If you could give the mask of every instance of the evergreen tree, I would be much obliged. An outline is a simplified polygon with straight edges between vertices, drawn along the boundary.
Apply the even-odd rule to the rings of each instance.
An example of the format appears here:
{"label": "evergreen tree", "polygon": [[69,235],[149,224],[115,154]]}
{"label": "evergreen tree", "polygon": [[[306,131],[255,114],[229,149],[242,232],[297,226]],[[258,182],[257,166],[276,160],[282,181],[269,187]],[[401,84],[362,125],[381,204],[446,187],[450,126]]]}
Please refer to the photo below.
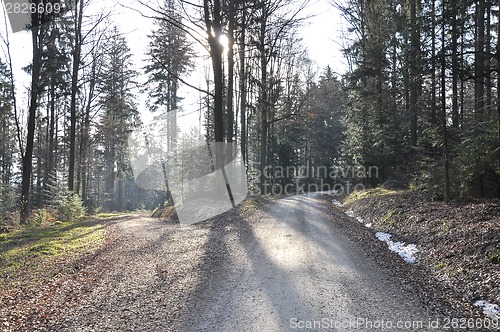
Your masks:
{"label": "evergreen tree", "polygon": [[132,90],[136,84],[135,79],[137,74],[132,68],[130,49],[127,45],[126,41],[115,27],[112,31],[103,55],[103,67],[98,87],[100,94],[100,103],[102,110],[99,126],[100,149],[104,160],[105,185],[104,190],[104,207],[108,210],[124,209],[124,185],[131,186],[131,170],[127,146],[128,136],[134,127],[139,125],[138,114],[134,100]]}
{"label": "evergreen tree", "polygon": [[156,19],[156,25],[159,27],[149,35],[150,41],[147,53],[149,64],[144,68],[145,72],[148,76],[147,89],[150,98],[148,102],[149,109],[154,112],[159,111],[170,113],[168,117],[169,121],[167,130],[169,142],[167,147],[172,148],[175,144],[176,140],[178,103],[180,99],[178,95],[178,91],[180,82],[180,77],[188,72],[193,65],[192,60],[194,54],[191,43],[188,40],[185,31],[179,27],[183,23],[178,9],[174,0],[165,0],[164,6],[161,10],[163,16]]}

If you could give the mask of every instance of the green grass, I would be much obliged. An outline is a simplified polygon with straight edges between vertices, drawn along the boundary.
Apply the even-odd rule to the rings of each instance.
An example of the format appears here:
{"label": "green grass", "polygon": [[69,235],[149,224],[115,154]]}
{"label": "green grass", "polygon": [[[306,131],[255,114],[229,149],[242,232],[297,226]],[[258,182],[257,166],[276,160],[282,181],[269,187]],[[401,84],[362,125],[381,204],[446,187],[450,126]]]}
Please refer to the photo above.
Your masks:
{"label": "green grass", "polygon": [[360,191],[356,191],[352,193],[344,200],[344,204],[347,205],[351,204],[357,201],[365,198],[381,196],[389,195],[393,195],[398,193],[397,191],[385,189],[378,187],[380,188],[369,189]]}
{"label": "green grass", "polygon": [[40,227],[27,227],[10,233],[0,234],[0,277],[9,275],[9,278],[21,272],[28,273],[32,269],[42,269],[45,264],[49,265],[51,258],[70,256],[82,251],[87,251],[97,248],[102,242],[104,238],[105,232],[102,224],[97,223],[95,219],[87,218],[72,222],[57,223],[53,225]]}

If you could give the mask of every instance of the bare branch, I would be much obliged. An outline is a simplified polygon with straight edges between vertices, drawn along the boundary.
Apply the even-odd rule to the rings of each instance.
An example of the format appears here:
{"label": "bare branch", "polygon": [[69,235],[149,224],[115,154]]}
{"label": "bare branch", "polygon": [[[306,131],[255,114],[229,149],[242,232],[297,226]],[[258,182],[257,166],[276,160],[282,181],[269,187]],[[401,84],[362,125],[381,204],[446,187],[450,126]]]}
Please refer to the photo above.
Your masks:
{"label": "bare branch", "polygon": [[144,14],[143,12],[135,8],[130,7],[120,3],[118,4],[123,7],[136,12],[140,14],[142,17],[156,20],[160,20],[165,21],[171,24],[175,27],[183,31],[187,34],[202,46],[208,51],[209,50],[205,43],[202,41],[205,37],[198,31],[184,24],[178,20],[166,13],[145,3],[141,0],[137,0],[137,2],[159,15],[160,16],[152,16]]}
{"label": "bare branch", "polygon": [[159,64],[171,75],[182,83],[191,88],[196,90],[197,91],[208,95],[212,97],[213,99],[214,95],[213,94],[206,90],[204,90],[189,83],[184,80],[177,75],[172,72],[164,63],[153,54],[151,54],[152,58]]}

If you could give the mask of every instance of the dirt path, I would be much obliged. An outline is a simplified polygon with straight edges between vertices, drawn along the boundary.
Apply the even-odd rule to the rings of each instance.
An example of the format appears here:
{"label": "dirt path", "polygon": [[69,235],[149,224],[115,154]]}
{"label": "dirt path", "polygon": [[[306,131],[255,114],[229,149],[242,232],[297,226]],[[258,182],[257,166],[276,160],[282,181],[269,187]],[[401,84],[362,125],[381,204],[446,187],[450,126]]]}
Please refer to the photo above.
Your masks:
{"label": "dirt path", "polygon": [[203,245],[207,239],[208,229],[201,227],[184,227],[176,225],[167,225],[157,219],[133,216],[127,216],[112,220],[110,235],[104,250],[93,263],[86,267],[73,278],[64,281],[61,286],[66,289],[67,310],[62,316],[51,323],[47,329],[53,331],[172,331],[182,314],[188,301],[189,290],[198,282],[196,270],[203,253]]}
{"label": "dirt path", "polygon": [[260,221],[251,225],[240,222],[238,231],[226,235],[225,243],[231,244],[228,264],[221,274],[208,276],[209,282],[201,285],[198,299],[184,324],[188,331],[291,331],[316,324],[313,330],[360,331],[372,331],[378,323],[386,327],[411,324],[411,330],[420,330],[412,324],[423,324],[422,331],[427,330],[428,322],[434,319],[433,315],[417,303],[415,294],[404,291],[388,270],[383,270],[338,233],[318,200],[302,196],[279,200],[263,215]]}
{"label": "dirt path", "polygon": [[[246,219],[237,216],[233,211],[210,222],[191,226],[168,225],[155,219],[130,215],[111,219],[108,239],[102,251],[76,273],[63,277],[35,295],[33,300],[41,311],[36,322],[27,322],[26,326],[3,331],[32,331],[34,326],[47,331],[320,331],[371,331],[375,330],[400,331],[432,331],[443,330],[428,328],[429,321],[439,317],[441,325],[446,318],[435,313],[431,301],[424,305],[422,293],[391,267],[395,264],[406,270],[404,263],[394,262],[397,257],[389,252],[362,227],[356,228],[354,223],[332,220],[330,211],[322,200],[303,196],[276,200]],[[397,324],[409,324],[407,329]]]}

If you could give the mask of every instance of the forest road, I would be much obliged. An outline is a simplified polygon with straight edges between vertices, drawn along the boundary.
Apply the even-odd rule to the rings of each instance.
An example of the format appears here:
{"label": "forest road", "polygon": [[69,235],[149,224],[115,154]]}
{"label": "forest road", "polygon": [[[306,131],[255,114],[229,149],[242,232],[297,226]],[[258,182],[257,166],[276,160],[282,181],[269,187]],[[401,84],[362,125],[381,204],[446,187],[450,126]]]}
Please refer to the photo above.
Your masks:
{"label": "forest road", "polygon": [[237,233],[228,235],[227,242],[231,244],[229,258],[219,271],[205,271],[210,274],[204,281],[183,326],[189,331],[370,331],[378,330],[407,331],[431,331],[436,318],[417,302],[415,294],[405,292],[389,270],[381,268],[337,230],[321,200],[306,196],[295,196],[275,201],[263,214],[258,222],[251,224],[241,224]]}
{"label": "forest road", "polygon": [[[376,238],[370,246],[381,252],[369,253],[360,244],[360,240],[354,241],[332,216],[325,200],[306,196],[294,196],[275,200],[259,209],[247,218],[236,217],[230,213],[197,225],[170,225],[152,218],[131,215],[110,220],[109,238],[101,253],[71,279],[60,282],[67,291],[60,303],[65,305],[64,315],[48,328],[53,331],[302,331],[440,331],[428,325],[438,316],[419,301],[419,290],[404,286],[405,282],[393,271],[376,263],[374,256],[387,255],[389,261],[399,259],[396,255],[383,253],[386,248]],[[370,232],[362,226],[353,233]],[[373,234],[366,233],[367,239],[374,238]]]}

